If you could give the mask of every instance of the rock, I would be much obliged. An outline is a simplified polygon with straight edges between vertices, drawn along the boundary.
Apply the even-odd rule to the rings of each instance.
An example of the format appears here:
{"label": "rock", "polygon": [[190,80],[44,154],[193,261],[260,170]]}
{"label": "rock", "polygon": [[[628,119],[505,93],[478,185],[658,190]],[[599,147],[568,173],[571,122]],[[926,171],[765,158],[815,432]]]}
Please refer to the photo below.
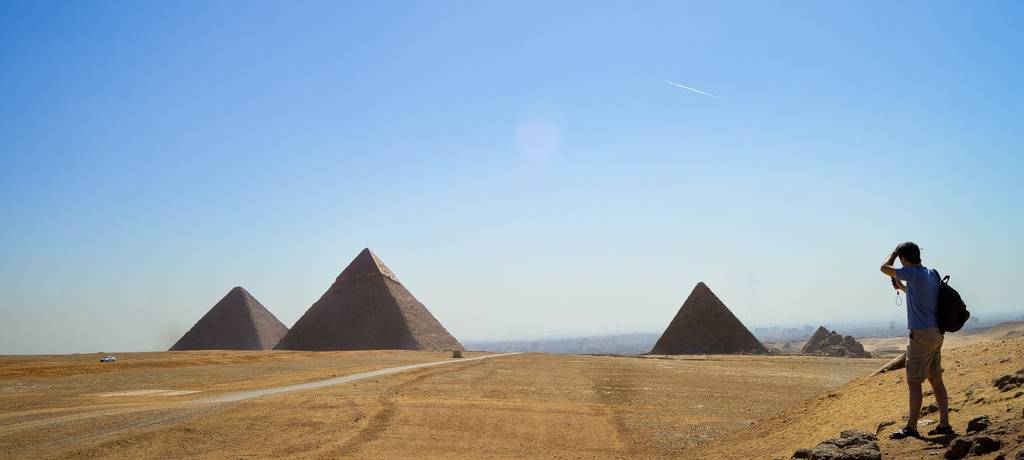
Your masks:
{"label": "rock", "polygon": [[973,445],[970,450],[970,455],[982,455],[997,451],[1001,448],[1001,442],[997,439],[986,436],[977,436],[974,440]]}
{"label": "rock", "polygon": [[976,434],[975,435],[961,436],[953,439],[945,455],[946,459],[958,459],[963,458],[969,455],[974,456],[979,456],[998,451],[1002,445],[1000,440],[987,436]]}
{"label": "rock", "polygon": [[1014,373],[1004,375],[995,379],[992,384],[1001,391],[1006,392],[1024,385],[1024,368]]}
{"label": "rock", "polygon": [[803,459],[805,459],[810,457],[810,449],[802,448],[798,449],[793,453],[792,458]]}
{"label": "rock", "polygon": [[816,447],[811,452],[810,460],[881,460],[880,450],[867,446],[858,446],[842,449],[830,445]]}
{"label": "rock", "polygon": [[944,456],[947,459],[960,459],[967,456],[973,444],[973,440],[963,436],[952,439]]}
{"label": "rock", "polygon": [[887,372],[898,370],[904,368],[906,364],[906,354],[904,353],[890,361],[875,372],[872,376]]}
{"label": "rock", "polygon": [[926,415],[938,412],[939,408],[935,403],[932,403],[922,408],[920,414],[922,415]]}
{"label": "rock", "polygon": [[813,460],[881,460],[880,450],[876,441],[877,437],[873,434],[859,430],[847,430],[840,433],[840,437],[827,440],[821,443],[809,452],[809,458]]}
{"label": "rock", "polygon": [[895,425],[896,421],[894,420],[885,420],[887,421],[880,422],[877,426],[876,431],[876,435],[880,433],[885,428],[890,426]]}
{"label": "rock", "polygon": [[1024,450],[1020,450],[1022,451],[1018,451],[1015,457],[1015,460],[1024,460]]}
{"label": "rock", "polygon": [[990,424],[990,419],[986,416],[979,416],[969,421],[967,425],[967,433],[971,433],[978,432],[985,430]]}
{"label": "rock", "polygon": [[840,439],[846,440],[847,445],[854,445],[867,444],[876,441],[877,437],[873,434],[862,430],[845,430],[840,433]]}

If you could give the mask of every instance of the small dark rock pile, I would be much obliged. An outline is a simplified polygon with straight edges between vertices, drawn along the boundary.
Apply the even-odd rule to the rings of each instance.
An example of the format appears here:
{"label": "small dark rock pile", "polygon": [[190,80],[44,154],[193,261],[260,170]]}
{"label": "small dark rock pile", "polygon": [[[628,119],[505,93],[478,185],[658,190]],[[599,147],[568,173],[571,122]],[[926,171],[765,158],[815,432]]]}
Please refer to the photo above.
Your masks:
{"label": "small dark rock pile", "polygon": [[851,336],[844,336],[834,331],[830,332],[821,325],[818,329],[806,343],[802,349],[802,353],[816,355],[842,357],[871,357],[871,354],[865,351],[863,345],[858,342]]}
{"label": "small dark rock pile", "polygon": [[882,458],[876,436],[868,432],[857,430],[846,430],[840,433],[840,437],[826,440],[812,449],[799,449],[795,451],[792,458],[799,459],[822,460],[878,460]]}
{"label": "small dark rock pile", "polygon": [[[967,434],[956,437],[951,441],[945,454],[945,459],[959,459],[969,456],[979,456],[996,452],[1003,448],[1013,451],[1014,447],[1013,439],[1004,438],[1008,435],[1014,434],[1016,430],[1006,423],[995,427],[987,416],[980,416],[968,421]],[[1019,460],[1024,459],[1024,450],[1020,450],[1014,457]],[[1017,441],[1017,448],[1023,438],[1018,434]],[[1007,458],[1001,454],[996,458]]]}
{"label": "small dark rock pile", "polygon": [[994,380],[993,385],[1004,393],[1020,387],[1024,384],[1024,368],[1014,373],[1010,374],[1006,374]]}

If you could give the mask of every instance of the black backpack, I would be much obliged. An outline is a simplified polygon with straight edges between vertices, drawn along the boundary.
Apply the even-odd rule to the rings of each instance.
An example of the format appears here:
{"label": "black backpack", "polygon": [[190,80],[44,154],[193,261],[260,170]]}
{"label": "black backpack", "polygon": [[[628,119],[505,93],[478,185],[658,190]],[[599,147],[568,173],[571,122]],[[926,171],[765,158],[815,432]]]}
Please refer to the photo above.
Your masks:
{"label": "black backpack", "polygon": [[967,309],[966,305],[957,291],[948,284],[949,276],[941,277],[936,270],[932,270],[940,280],[938,292],[937,309],[937,316],[939,328],[943,333],[948,332],[956,332],[960,330],[970,317],[970,313]]}

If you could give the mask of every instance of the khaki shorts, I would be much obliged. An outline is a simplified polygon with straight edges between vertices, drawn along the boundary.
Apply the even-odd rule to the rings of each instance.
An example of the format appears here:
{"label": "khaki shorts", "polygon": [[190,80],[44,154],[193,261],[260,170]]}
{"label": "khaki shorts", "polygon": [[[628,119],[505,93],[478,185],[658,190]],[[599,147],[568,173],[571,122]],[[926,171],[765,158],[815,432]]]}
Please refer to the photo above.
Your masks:
{"label": "khaki shorts", "polygon": [[926,329],[912,329],[907,349],[906,371],[908,383],[922,382],[927,379],[936,379],[941,378],[942,371],[941,364],[941,352],[944,336],[936,327]]}

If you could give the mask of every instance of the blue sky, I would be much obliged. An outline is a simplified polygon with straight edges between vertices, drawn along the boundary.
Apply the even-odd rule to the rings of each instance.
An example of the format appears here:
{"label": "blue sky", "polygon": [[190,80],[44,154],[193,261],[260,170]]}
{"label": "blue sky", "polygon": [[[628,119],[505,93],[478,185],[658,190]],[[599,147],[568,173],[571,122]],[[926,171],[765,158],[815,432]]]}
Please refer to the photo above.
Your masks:
{"label": "blue sky", "polygon": [[[925,262],[949,273],[977,316],[1024,311],[1016,288],[1024,222],[1024,99],[1021,95],[1024,9],[1018,2],[397,2],[369,6],[352,2],[5,2],[0,7],[0,354],[167,348],[234,285],[243,285],[290,327],[361,248],[370,246],[459,339],[480,340],[662,330],[696,282],[704,280],[749,326],[904,317],[877,266],[897,243],[912,239],[923,246]],[[666,84],[679,82],[723,97],[719,100]]]}

